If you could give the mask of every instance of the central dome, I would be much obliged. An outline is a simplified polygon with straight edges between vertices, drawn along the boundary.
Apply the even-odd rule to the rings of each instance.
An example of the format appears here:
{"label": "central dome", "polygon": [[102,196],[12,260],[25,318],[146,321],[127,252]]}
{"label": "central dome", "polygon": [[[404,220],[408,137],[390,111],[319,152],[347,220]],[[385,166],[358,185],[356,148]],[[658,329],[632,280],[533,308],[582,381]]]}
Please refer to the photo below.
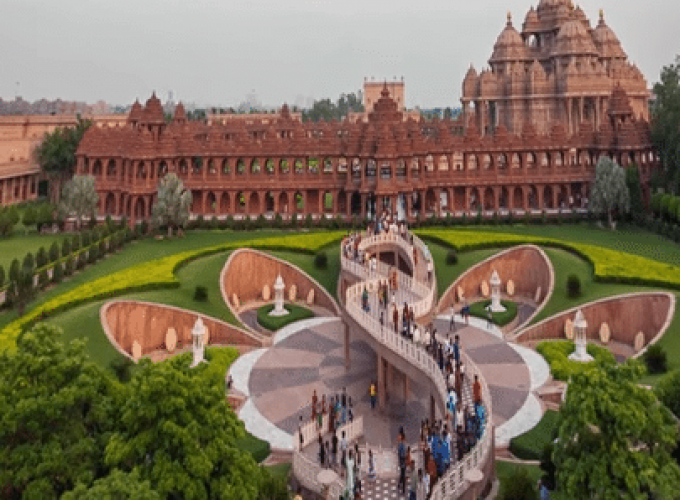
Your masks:
{"label": "central dome", "polygon": [[573,19],[562,26],[557,37],[555,47],[554,54],[559,55],[597,55],[597,51],[592,37],[588,32],[583,22]]}
{"label": "central dome", "polygon": [[495,45],[493,53],[490,60],[491,63],[498,62],[523,60],[527,59],[527,49],[521,36],[512,24],[511,17],[512,16],[508,15],[508,21],[504,29],[499,36]]}

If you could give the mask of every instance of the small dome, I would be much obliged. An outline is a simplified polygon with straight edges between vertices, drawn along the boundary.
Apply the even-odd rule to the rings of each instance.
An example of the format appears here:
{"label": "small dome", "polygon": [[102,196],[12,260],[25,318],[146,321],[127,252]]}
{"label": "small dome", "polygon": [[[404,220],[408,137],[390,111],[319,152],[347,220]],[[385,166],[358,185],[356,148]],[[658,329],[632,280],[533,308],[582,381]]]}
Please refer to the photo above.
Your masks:
{"label": "small dome", "polygon": [[476,71],[472,65],[471,65],[467,72],[463,82],[463,93],[464,97],[472,97],[476,95],[479,80],[478,75]]}
{"label": "small dome", "polygon": [[605,21],[603,12],[601,11],[598,25],[593,32],[593,38],[596,46],[602,58],[625,58],[627,57],[622,48],[620,41],[611,28],[609,28]]}
{"label": "small dome", "polygon": [[128,116],[128,122],[132,123],[136,123],[142,118],[143,114],[143,109],[138,99],[133,104],[130,112]]}
{"label": "small dome", "polygon": [[188,119],[187,118],[184,106],[183,105],[181,101],[176,107],[174,113],[174,118],[173,116],[174,121],[178,122],[181,121],[185,121]]}
{"label": "small dome", "polygon": [[597,55],[597,51],[593,39],[582,22],[575,19],[572,19],[563,25],[558,34],[555,45],[554,54],[559,55],[587,55],[585,54]]}
{"label": "small dome", "polygon": [[493,53],[490,62],[497,62],[523,60],[527,59],[527,49],[521,36],[513,26],[511,16],[508,14],[508,21],[504,29],[499,36],[495,45]]}
{"label": "small dome", "polygon": [[540,22],[538,14],[536,10],[532,6],[528,12],[525,19],[523,26],[523,31],[532,31],[539,27]]}
{"label": "small dome", "polygon": [[144,122],[151,124],[165,124],[165,117],[162,105],[160,100],[156,96],[155,91],[147,101],[144,111]]}

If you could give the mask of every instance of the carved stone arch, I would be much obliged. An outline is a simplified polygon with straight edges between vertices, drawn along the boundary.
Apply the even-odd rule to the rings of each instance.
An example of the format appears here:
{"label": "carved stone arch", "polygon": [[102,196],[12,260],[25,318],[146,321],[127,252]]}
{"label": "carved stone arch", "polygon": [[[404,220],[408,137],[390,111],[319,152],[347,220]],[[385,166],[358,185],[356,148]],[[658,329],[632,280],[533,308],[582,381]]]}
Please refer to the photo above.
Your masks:
{"label": "carved stone arch", "polygon": [[115,160],[111,159],[108,162],[107,167],[106,176],[110,178],[115,178],[117,174],[117,164]]}
{"label": "carved stone arch", "polygon": [[116,215],[116,208],[117,203],[116,202],[116,195],[113,193],[108,193],[105,200],[104,209],[104,213],[108,215]]}
{"label": "carved stone arch", "polygon": [[474,171],[478,170],[479,166],[477,155],[473,153],[472,153],[468,155],[467,164],[467,170],[470,171]]}
{"label": "carved stone arch", "polygon": [[544,207],[542,208],[549,209],[553,209],[555,208],[553,200],[554,192],[552,186],[548,185],[543,188],[543,201]]}
{"label": "carved stone arch", "polygon": [[519,154],[517,153],[513,153],[511,159],[511,169],[516,170],[521,168],[521,159]]}
{"label": "carved stone arch", "polygon": [[96,177],[97,177],[101,176],[102,172],[102,164],[101,160],[97,159],[94,163],[92,169],[92,175]]}
{"label": "carved stone arch", "polygon": [[524,193],[522,187],[518,186],[513,187],[512,206],[513,210],[520,210],[524,209]]}
{"label": "carved stone arch", "polygon": [[484,210],[495,210],[497,209],[495,200],[494,191],[491,187],[487,187],[484,191],[484,195],[483,206]]}
{"label": "carved stone arch", "polygon": [[258,215],[261,213],[260,192],[254,190],[248,197],[248,201],[247,212],[250,214]]}
{"label": "carved stone arch", "polygon": [[226,192],[223,192],[220,198],[220,213],[230,213],[231,211],[230,197],[229,193],[225,191]]}
{"label": "carved stone arch", "polygon": [[217,212],[217,200],[216,196],[214,192],[207,192],[205,202],[205,207],[204,211],[207,213],[213,214]]}

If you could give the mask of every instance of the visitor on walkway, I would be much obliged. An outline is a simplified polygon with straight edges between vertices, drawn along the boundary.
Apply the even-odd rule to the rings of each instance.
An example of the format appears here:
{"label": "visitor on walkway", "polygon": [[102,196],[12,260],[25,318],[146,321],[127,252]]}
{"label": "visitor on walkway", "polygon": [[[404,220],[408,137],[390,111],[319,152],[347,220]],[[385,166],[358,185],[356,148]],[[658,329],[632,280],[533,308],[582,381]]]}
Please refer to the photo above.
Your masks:
{"label": "visitor on walkway", "polygon": [[538,481],[538,488],[539,492],[540,500],[550,500],[550,496],[549,491],[544,481],[540,479]]}
{"label": "visitor on walkway", "polygon": [[455,314],[455,309],[452,305],[450,313],[451,315],[449,325],[449,332],[454,331],[456,331]]}
{"label": "visitor on walkway", "polygon": [[331,441],[331,455],[330,453],[331,466],[334,467],[337,465],[337,460],[339,440],[338,441],[337,431],[334,430]]}
{"label": "visitor on walkway", "polygon": [[304,445],[303,426],[303,418],[301,414],[299,417],[299,424],[298,428],[299,438],[299,447],[301,451]]}
{"label": "visitor on walkway", "polygon": [[482,389],[480,381],[479,383],[478,375],[474,375],[473,392],[473,400],[476,406],[482,404]]}
{"label": "visitor on walkway", "polygon": [[460,361],[460,339],[459,335],[455,335],[454,340],[452,347],[455,362],[457,365]]}
{"label": "visitor on walkway", "polygon": [[346,488],[348,492],[353,496],[355,492],[355,480],[354,482],[355,474],[353,454],[351,450],[350,450],[344,464],[346,472]]}
{"label": "visitor on walkway", "polygon": [[348,448],[348,444],[345,435],[345,430],[344,432],[343,430],[342,435],[340,442],[340,447],[341,461],[342,465],[346,467],[347,454]]}
{"label": "visitor on walkway", "polygon": [[394,333],[396,334],[398,333],[399,317],[399,313],[397,307],[395,303],[393,310],[393,314],[392,319],[393,317]]}
{"label": "visitor on walkway", "polygon": [[415,466],[413,465],[410,470],[411,470],[410,482],[409,491],[409,500],[417,500],[418,482],[418,478]]}
{"label": "visitor on walkway", "polygon": [[326,458],[324,442],[321,434],[319,434],[318,437],[319,453],[318,451],[319,461],[322,467],[325,465]]}
{"label": "visitor on walkway", "polygon": [[398,462],[400,474],[399,479],[398,486],[398,490],[403,494],[405,493],[406,479],[406,449],[402,433],[400,432],[397,439],[398,441],[397,448]]}
{"label": "visitor on walkway", "polygon": [[369,389],[369,391],[371,406],[372,410],[375,410],[375,408],[377,401],[377,388],[375,382],[371,382]]}
{"label": "visitor on walkway", "polygon": [[314,420],[316,419],[317,411],[318,396],[317,395],[316,390],[313,390],[313,393],[311,403],[311,419]]}
{"label": "visitor on walkway", "polygon": [[423,474],[423,469],[419,467],[418,472],[418,479],[419,483],[418,485],[417,500],[427,500],[429,495],[430,483],[430,479],[428,474]]}
{"label": "visitor on walkway", "polygon": [[375,480],[377,473],[376,475],[375,463],[373,453],[371,449],[369,449],[368,454],[368,476],[371,480]]}
{"label": "visitor on walkway", "polygon": [[334,398],[331,396],[329,404],[329,412],[328,410],[329,417],[328,421],[329,423],[328,428],[328,432],[331,433],[335,431],[336,415]]}
{"label": "visitor on walkway", "polygon": [[491,310],[491,306],[488,306],[486,310],[487,310],[487,324],[486,328],[490,330],[493,326],[493,315]]}

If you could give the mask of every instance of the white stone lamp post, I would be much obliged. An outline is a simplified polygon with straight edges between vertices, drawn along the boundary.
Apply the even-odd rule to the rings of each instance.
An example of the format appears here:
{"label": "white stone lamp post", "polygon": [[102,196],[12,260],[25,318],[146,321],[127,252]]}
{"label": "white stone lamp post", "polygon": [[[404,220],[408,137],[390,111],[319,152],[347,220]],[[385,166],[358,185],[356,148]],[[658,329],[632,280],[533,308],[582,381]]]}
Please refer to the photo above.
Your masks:
{"label": "white stone lamp post", "polygon": [[491,289],[491,311],[494,313],[498,313],[505,312],[506,308],[501,304],[501,281],[498,273],[494,270],[491,277],[490,281]]}
{"label": "white stone lamp post", "polygon": [[206,362],[204,359],[204,344],[207,331],[207,328],[199,316],[192,330],[192,337],[193,341],[192,345],[193,357],[193,362],[191,365],[192,368],[201,363]]}
{"label": "white stone lamp post", "polygon": [[568,356],[570,360],[586,363],[594,361],[594,358],[587,353],[587,335],[586,337],[587,322],[581,310],[578,310],[575,317],[573,325],[573,331],[575,346],[575,352]]}
{"label": "white stone lamp post", "polygon": [[275,306],[273,310],[268,314],[271,316],[283,316],[289,314],[289,311],[283,307],[284,301],[284,293],[285,285],[280,273],[277,278],[273,287],[274,291],[274,302]]}

